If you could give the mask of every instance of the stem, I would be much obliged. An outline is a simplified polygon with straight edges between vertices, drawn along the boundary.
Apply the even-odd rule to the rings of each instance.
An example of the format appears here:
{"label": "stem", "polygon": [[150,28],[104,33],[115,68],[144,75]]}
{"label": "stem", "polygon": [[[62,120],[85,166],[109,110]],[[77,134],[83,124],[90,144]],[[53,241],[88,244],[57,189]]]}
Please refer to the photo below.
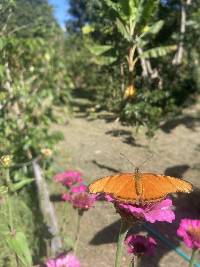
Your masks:
{"label": "stem", "polygon": [[17,254],[15,254],[15,258],[17,267],[20,267],[19,262],[19,260]]}
{"label": "stem", "polygon": [[5,170],[5,174],[6,184],[8,187],[7,201],[8,211],[8,222],[11,233],[13,233],[14,229],[13,218],[12,210],[12,206],[10,198],[10,189],[12,184],[11,183],[10,177],[9,168],[6,168]]}
{"label": "stem", "polygon": [[195,259],[194,255],[195,257],[195,253],[197,250],[195,247],[192,251],[191,258],[190,257],[189,267],[193,267]]}
{"label": "stem", "polygon": [[139,255],[135,255],[133,261],[132,265],[133,263],[132,267],[140,267],[141,265],[141,256]]}
{"label": "stem", "polygon": [[[16,233],[13,232],[15,231],[14,226],[13,218],[12,205],[10,195],[10,191],[12,187],[12,181],[11,183],[9,168],[5,168],[5,174],[6,184],[8,187],[8,191],[6,199],[7,200],[8,212],[8,223],[10,231],[10,232],[12,235]],[[19,261],[17,253],[14,252],[15,259],[16,263],[16,266],[19,267]]]}
{"label": "stem", "polygon": [[11,178],[10,180],[10,175],[9,168],[5,168],[4,171],[5,169],[5,180],[6,184],[8,187],[8,189],[11,189],[12,185]]}
{"label": "stem", "polygon": [[78,210],[77,225],[76,238],[74,248],[74,253],[76,254],[77,249],[79,241],[80,235],[80,228],[81,224],[80,224],[83,213],[81,210]]}
{"label": "stem", "polygon": [[117,248],[115,262],[115,267],[120,267],[121,265],[121,260],[123,252],[123,242],[125,238],[127,233],[128,227],[126,223],[123,219],[122,217],[121,222],[120,230],[118,239]]}
{"label": "stem", "polygon": [[8,211],[8,222],[11,233],[13,233],[14,229],[13,219],[12,212],[12,207],[9,195],[7,195],[7,199]]}

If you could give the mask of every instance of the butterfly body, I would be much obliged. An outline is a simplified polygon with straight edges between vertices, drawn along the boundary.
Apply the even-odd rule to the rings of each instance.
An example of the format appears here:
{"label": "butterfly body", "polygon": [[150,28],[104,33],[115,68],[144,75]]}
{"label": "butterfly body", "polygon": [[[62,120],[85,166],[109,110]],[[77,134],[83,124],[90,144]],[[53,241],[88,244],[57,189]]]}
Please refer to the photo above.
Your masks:
{"label": "butterfly body", "polygon": [[101,178],[95,181],[89,185],[89,189],[90,193],[103,193],[112,195],[116,199],[123,202],[136,204],[141,203],[146,203],[155,202],[161,200],[171,193],[182,192],[189,193],[192,189],[192,185],[188,182],[174,177],[168,176],[152,173],[142,173],[137,170],[133,173],[121,173],[114,175]]}
{"label": "butterfly body", "polygon": [[137,198],[136,201],[139,202],[140,202],[140,198],[142,195],[143,189],[141,181],[141,176],[139,172],[139,169],[136,169],[135,174],[135,186]]}

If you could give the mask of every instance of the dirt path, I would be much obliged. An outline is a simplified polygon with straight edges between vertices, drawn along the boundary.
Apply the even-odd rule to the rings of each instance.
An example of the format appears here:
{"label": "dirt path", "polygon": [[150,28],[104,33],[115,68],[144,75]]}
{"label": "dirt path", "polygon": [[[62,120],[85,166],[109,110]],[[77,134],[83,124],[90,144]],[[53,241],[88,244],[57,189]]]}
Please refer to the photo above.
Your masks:
{"label": "dirt path", "polygon": [[[132,127],[123,126],[117,121],[112,121],[110,114],[101,114],[101,118],[93,120],[88,120],[83,113],[77,113],[75,117],[70,119],[68,125],[57,125],[56,128],[64,133],[65,139],[59,146],[59,159],[57,164],[68,169],[79,170],[84,176],[87,183],[97,178],[117,172],[122,171],[133,171],[134,167],[124,158],[119,154],[122,153],[136,166],[140,166],[147,158],[147,162],[141,167],[142,171],[151,171],[185,178],[199,188],[200,186],[200,123],[198,118],[198,105],[194,109],[185,111],[184,115],[175,119],[169,123],[163,125],[162,130],[158,131],[152,140],[146,140],[143,128],[137,135]],[[119,224],[119,217],[109,203],[96,203],[96,207],[88,211],[83,217],[81,225],[81,234],[78,252],[79,257],[82,263],[81,267],[114,267],[115,245]],[[144,261],[142,266],[161,266],[174,267],[187,266],[186,262],[172,250],[168,248],[165,244],[159,242],[158,250],[156,255],[151,262],[149,259]],[[198,207],[200,194],[196,193],[185,200],[185,196],[180,198],[181,206],[180,211],[188,216],[199,216],[195,212]],[[168,231],[167,235],[175,245],[181,247],[187,254],[191,254],[189,250],[179,243],[175,235],[177,226],[177,222],[170,225],[165,223],[155,225],[155,228],[164,233]],[[68,231],[74,231],[75,221],[68,227]],[[127,261],[127,255],[125,254],[123,267],[128,266]],[[180,212],[177,218],[177,220],[180,216]]]}

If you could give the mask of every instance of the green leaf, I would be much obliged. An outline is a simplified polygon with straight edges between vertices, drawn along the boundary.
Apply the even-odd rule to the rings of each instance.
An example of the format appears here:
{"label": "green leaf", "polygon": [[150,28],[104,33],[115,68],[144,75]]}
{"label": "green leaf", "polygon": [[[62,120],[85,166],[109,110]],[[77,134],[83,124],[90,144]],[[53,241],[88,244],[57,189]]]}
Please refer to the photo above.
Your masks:
{"label": "green leaf", "polygon": [[92,63],[99,65],[109,65],[113,63],[118,59],[114,57],[104,56],[100,56],[102,57],[97,57],[92,59]]}
{"label": "green leaf", "polygon": [[126,40],[130,42],[131,41],[131,37],[129,32],[127,30],[125,26],[122,21],[118,18],[116,19],[116,23],[118,30]]}
{"label": "green leaf", "polygon": [[117,14],[119,18],[120,18],[124,21],[129,22],[129,20],[133,15],[133,18],[136,14],[136,10],[134,8],[134,12],[132,6],[131,7],[130,2],[136,2],[136,0],[120,0],[116,3],[110,0],[104,0],[104,1],[107,5],[109,7],[114,10]]}
{"label": "green leaf", "polygon": [[119,8],[120,12],[118,12],[121,17],[126,16],[128,18],[130,15],[130,13],[129,0],[119,0]]}
{"label": "green leaf", "polygon": [[12,192],[16,192],[18,190],[23,188],[24,186],[29,184],[33,182],[34,180],[32,177],[31,179],[29,178],[27,179],[25,179],[19,182],[13,184],[11,190]]}
{"label": "green leaf", "polygon": [[169,53],[174,52],[177,48],[177,46],[176,45],[172,45],[170,46],[166,46],[153,48],[146,51],[142,53],[143,54],[139,57],[146,58],[155,58],[167,55]]}
{"label": "green leaf", "polygon": [[149,20],[154,16],[157,10],[159,2],[159,0],[147,0],[149,1],[144,0],[140,0],[139,2],[138,13],[139,13],[138,18],[138,22],[139,20],[141,24],[144,25],[148,24]]}
{"label": "green leaf", "polygon": [[0,52],[4,47],[5,42],[4,41],[1,37],[0,42]]}
{"label": "green leaf", "polygon": [[69,236],[65,236],[64,239],[64,243],[65,247],[67,247],[69,249],[74,249],[75,241],[76,240],[74,240],[70,237]]}
{"label": "green leaf", "polygon": [[163,20],[159,20],[159,21],[155,23],[151,26],[150,26],[146,32],[147,33],[156,34],[160,31],[163,26],[164,22]]}
{"label": "green leaf", "polygon": [[99,56],[105,53],[111,49],[114,48],[110,45],[99,45],[95,44],[91,45],[87,44],[87,48],[89,49],[91,53],[97,56]]}
{"label": "green leaf", "polygon": [[118,4],[115,3],[110,0],[104,0],[104,1],[108,7],[110,7],[114,10],[118,12],[119,11]]}
{"label": "green leaf", "polygon": [[31,254],[26,237],[24,233],[22,232],[17,232],[14,234],[6,236],[6,240],[8,244],[9,248],[15,252],[22,265],[26,267],[31,267],[32,265],[32,259]]}
{"label": "green leaf", "polygon": [[0,196],[1,196],[7,193],[8,191],[8,187],[4,186],[0,186]]}
{"label": "green leaf", "polygon": [[0,65],[0,78],[2,78],[4,76],[5,66],[1,64]]}
{"label": "green leaf", "polygon": [[129,0],[130,15],[130,19],[133,21],[135,21],[138,13],[138,1],[136,0]]}

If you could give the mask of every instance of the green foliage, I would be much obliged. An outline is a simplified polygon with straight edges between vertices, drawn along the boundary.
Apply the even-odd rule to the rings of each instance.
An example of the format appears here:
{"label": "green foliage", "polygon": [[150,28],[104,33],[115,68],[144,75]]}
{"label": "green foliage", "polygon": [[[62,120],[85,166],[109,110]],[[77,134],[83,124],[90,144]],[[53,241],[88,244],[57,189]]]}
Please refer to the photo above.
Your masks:
{"label": "green foliage", "polygon": [[22,232],[15,232],[14,234],[10,234],[10,236],[8,236],[7,235],[6,240],[10,249],[12,249],[16,254],[21,265],[27,267],[29,266],[30,267],[32,266],[32,259],[31,254],[29,249],[27,240],[25,234]]}
{"label": "green foliage", "polygon": [[11,188],[11,191],[14,192],[15,192],[21,189],[25,186],[33,182],[34,181],[33,177],[32,179],[30,178],[26,178],[28,179],[24,179],[18,182],[13,184]]}
{"label": "green foliage", "polygon": [[[28,159],[31,153],[32,157],[37,156],[44,147],[52,147],[60,138],[59,134],[49,133],[49,126],[55,119],[53,112],[53,106],[57,103],[63,102],[67,104],[69,93],[68,84],[71,82],[66,72],[65,63],[63,57],[62,43],[63,39],[61,33],[53,27],[45,33],[45,29],[42,37],[31,36],[25,38],[19,34],[16,36],[6,32],[2,35],[0,49],[2,56],[0,62],[1,69],[0,82],[1,87],[0,112],[0,126],[2,130],[0,135],[1,141],[4,144],[3,151],[9,151],[9,154],[13,154],[16,161],[23,161]],[[19,16],[17,12],[16,18]],[[59,44],[57,40],[59,37]]]}
{"label": "green foliage", "polygon": [[[69,106],[70,92],[73,85],[66,67],[64,45],[65,37],[55,20],[52,13],[52,9],[46,0],[29,1],[21,0],[14,1],[3,1],[0,6],[0,128],[1,156],[6,154],[13,155],[10,178],[3,174],[0,184],[0,197],[3,202],[0,211],[1,222],[0,229],[1,238],[0,243],[1,254],[0,266],[16,266],[16,254],[19,266],[33,266],[32,260],[37,264],[46,253],[46,247],[45,240],[50,238],[43,222],[43,218],[40,212],[32,170],[27,163],[36,158],[41,158],[44,169],[44,174],[49,175],[51,159],[46,159],[42,151],[47,148],[52,152],[62,136],[59,132],[53,132],[50,127],[57,119],[55,111],[58,105]],[[9,195],[9,201],[5,196]],[[10,205],[9,210],[6,203]]]}
{"label": "green foliage", "polygon": [[99,56],[105,53],[114,47],[110,46],[111,45],[100,45],[94,44],[90,46],[89,45],[87,46],[91,53],[97,56]]}
{"label": "green foliage", "polygon": [[[27,159],[26,151],[32,151],[33,156],[37,155],[43,146],[47,146],[53,144],[54,135],[48,133],[48,127],[53,119],[52,108],[56,83],[52,79],[52,66],[50,62],[51,58],[51,51],[46,50],[46,41],[39,39],[22,39],[10,38],[5,40],[4,52],[4,57],[2,61],[5,67],[5,74],[1,82],[2,88],[3,98],[1,102],[2,107],[1,114],[0,125],[2,129],[0,136],[5,146],[3,151],[8,151],[15,156],[17,155],[17,159]],[[24,138],[21,138],[23,132]],[[37,109],[40,105],[41,109]],[[30,61],[33,57],[34,60]]]}
{"label": "green foliage", "polygon": [[156,129],[158,129],[160,123],[167,114],[173,113],[174,107],[174,102],[171,96],[168,91],[158,90],[151,91],[147,90],[142,90],[137,96],[135,100],[126,104],[121,115],[122,119],[130,123],[132,122],[136,123],[136,127],[141,125],[144,126],[148,129],[146,134],[151,138],[154,134]]}
{"label": "green foliage", "polygon": [[[181,1],[167,1],[166,3],[155,0],[148,1],[142,0],[138,1],[126,0],[121,1],[107,0],[101,1],[91,0],[81,8],[71,3],[76,20],[82,20],[83,37],[80,36],[80,29],[74,30],[73,38],[80,38],[79,52],[84,60],[82,65],[79,57],[73,59],[73,63],[77,60],[78,69],[81,74],[81,89],[91,93],[91,98],[94,104],[98,109],[105,108],[114,112],[123,120],[129,121],[131,124],[146,125],[151,132],[159,126],[159,122],[166,119],[177,110],[181,111],[180,107],[189,97],[193,98],[193,94],[199,90],[199,51],[198,42],[199,36],[198,32],[199,24],[199,7],[197,3],[193,1],[187,8],[186,35],[180,37],[180,19]],[[181,40],[184,42],[184,58],[180,67],[172,64]],[[136,93],[135,98],[130,96],[125,100],[127,93],[127,87],[132,84]],[[84,11],[84,21],[81,18],[80,10]],[[151,97],[145,97],[147,91]],[[77,31],[79,31],[79,37],[75,36]],[[151,104],[151,98],[156,102]],[[140,114],[139,117],[135,116],[136,113]],[[160,97],[160,91],[164,93]],[[86,26],[87,31],[83,31]]]}
{"label": "green foliage", "polygon": [[163,56],[165,56],[169,53],[174,51],[178,48],[177,47],[176,45],[171,45],[173,46],[165,46],[153,48],[146,51],[142,53],[141,57],[144,58],[155,58]]}
{"label": "green foliage", "polygon": [[[31,263],[31,254],[32,254],[28,248],[28,243],[32,246],[32,252],[38,244],[37,243],[34,234],[34,222],[32,212],[22,199],[18,196],[10,197],[10,204],[12,208],[13,224],[15,228],[13,235],[8,227],[9,219],[8,204],[6,199],[4,196],[4,202],[1,207],[0,214],[1,218],[0,229],[0,235],[1,239],[0,244],[1,251],[0,256],[0,266],[15,266],[15,258],[13,253],[17,253],[22,260],[21,265],[23,266],[31,266],[30,261]],[[27,264],[22,265],[25,261]],[[27,237],[29,242],[27,243]],[[7,262],[6,264],[3,262]]]}

